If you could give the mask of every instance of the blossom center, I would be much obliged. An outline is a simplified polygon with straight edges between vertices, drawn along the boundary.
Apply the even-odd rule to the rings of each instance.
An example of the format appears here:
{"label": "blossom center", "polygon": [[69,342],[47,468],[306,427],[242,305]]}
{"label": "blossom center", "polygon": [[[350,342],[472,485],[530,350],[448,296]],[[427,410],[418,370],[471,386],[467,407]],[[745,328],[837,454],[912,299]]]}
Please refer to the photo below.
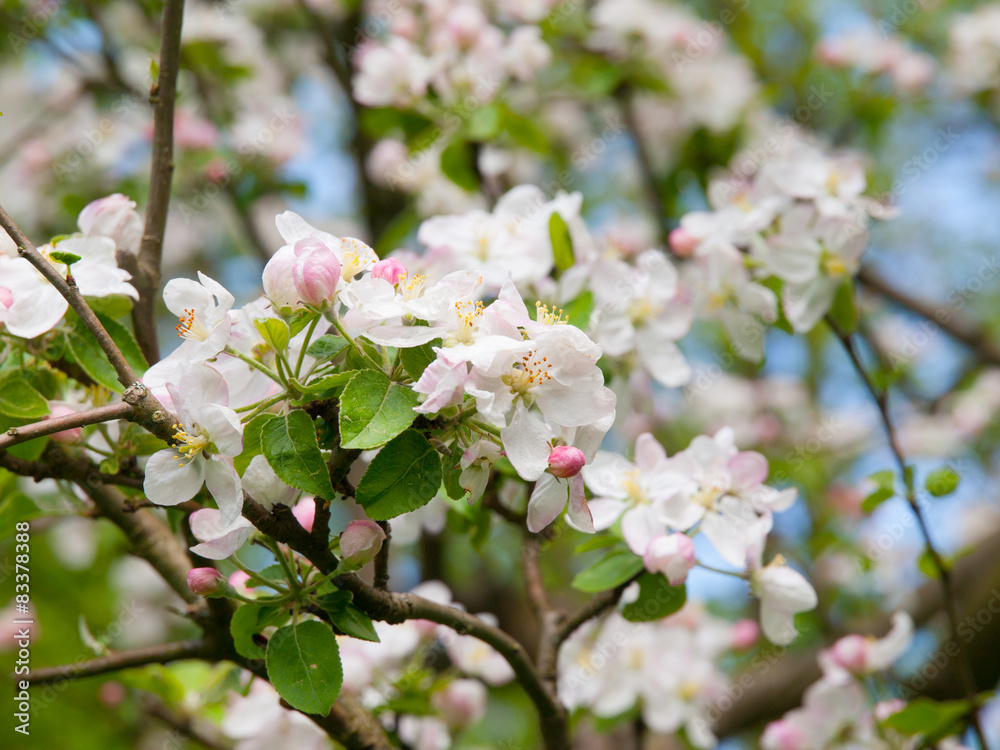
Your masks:
{"label": "blossom center", "polygon": [[426,276],[419,274],[415,274],[411,276],[404,276],[399,283],[399,289],[404,299],[408,301],[415,299],[421,296],[424,290],[426,283]]}
{"label": "blossom center", "polygon": [[552,366],[544,356],[540,359],[534,358],[532,354],[527,354],[520,361],[513,364],[510,371],[502,376],[501,380],[514,392],[523,396],[527,395],[539,385],[551,379],[551,375],[548,371]]}
{"label": "blossom center", "polygon": [[561,325],[567,325],[569,320],[565,318],[565,314],[562,309],[550,308],[546,305],[536,301],[536,321],[541,322],[548,326]]}
{"label": "blossom center", "polygon": [[649,504],[650,501],[641,484],[640,479],[641,474],[638,469],[630,469],[625,475],[623,482],[623,487],[629,498],[633,500],[636,504]]}
{"label": "blossom center", "polygon": [[175,327],[178,336],[189,339],[204,341],[209,337],[210,333],[209,329],[195,312],[193,308],[186,308],[183,315],[179,317],[179,323]]}
{"label": "blossom center", "polygon": [[455,303],[455,308],[458,315],[458,329],[454,335],[454,338],[457,343],[469,344],[473,342],[478,323],[483,311],[483,302],[460,301]]}
{"label": "blossom center", "polygon": [[192,434],[180,428],[175,431],[175,438],[181,442],[176,446],[178,453],[173,457],[180,462],[182,466],[194,459],[198,454],[205,450],[210,446],[211,442],[209,437],[205,431],[199,428],[195,427],[195,433]]}

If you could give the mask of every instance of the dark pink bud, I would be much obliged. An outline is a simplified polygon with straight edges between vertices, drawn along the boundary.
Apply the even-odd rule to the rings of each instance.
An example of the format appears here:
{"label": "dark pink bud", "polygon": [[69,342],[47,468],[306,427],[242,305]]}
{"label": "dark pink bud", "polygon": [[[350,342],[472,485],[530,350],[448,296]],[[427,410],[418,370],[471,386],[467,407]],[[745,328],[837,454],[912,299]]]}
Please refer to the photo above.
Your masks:
{"label": "dark pink bud", "polygon": [[691,256],[699,243],[698,239],[693,236],[689,231],[681,227],[671,231],[668,237],[670,247],[674,254],[680,257],[687,257]]}
{"label": "dark pink bud", "polygon": [[395,286],[399,281],[407,276],[407,269],[401,262],[394,258],[388,258],[376,262],[372,268],[371,272],[371,276],[384,280]]}
{"label": "dark pink bud", "polygon": [[188,572],[187,581],[190,589],[196,594],[208,597],[218,597],[224,595],[223,586],[225,579],[219,571],[214,568],[206,567],[201,568],[194,568]]}
{"label": "dark pink bud", "polygon": [[580,472],[586,463],[584,452],[574,446],[557,446],[552,450],[548,459],[549,466],[548,471],[553,475],[559,478],[567,478],[575,476]]}

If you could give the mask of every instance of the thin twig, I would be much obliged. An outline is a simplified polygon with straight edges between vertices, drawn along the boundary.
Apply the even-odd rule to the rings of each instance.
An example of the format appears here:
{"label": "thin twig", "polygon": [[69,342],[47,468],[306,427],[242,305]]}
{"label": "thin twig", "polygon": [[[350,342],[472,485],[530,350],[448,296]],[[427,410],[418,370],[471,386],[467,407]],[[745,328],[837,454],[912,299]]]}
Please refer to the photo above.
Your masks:
{"label": "thin twig", "polygon": [[981,325],[959,314],[957,310],[945,305],[936,305],[913,297],[899,290],[879,275],[867,268],[862,268],[858,275],[858,280],[862,285],[886,298],[903,308],[930,321],[953,338],[969,347],[980,360],[993,364],[1000,364],[1000,346]]}
{"label": "thin twig", "polygon": [[153,111],[154,130],[152,144],[152,165],[144,231],[137,259],[135,285],[140,297],[133,309],[133,322],[137,340],[148,362],[152,364],[159,360],[159,349],[156,331],[154,302],[159,291],[163,246],[174,167],[173,158],[174,139],[173,135],[177,77],[179,69],[184,0],[166,0],[162,17],[162,34],[158,77],[150,92],[150,101]]}
{"label": "thin twig", "polygon": [[143,485],[143,478],[124,473],[106,474],[101,473],[97,464],[82,456],[69,454],[51,442],[37,461],[32,461],[15,456],[5,451],[0,450],[0,468],[4,469],[20,476],[30,477],[38,481],[45,479],[57,479],[96,484],[116,485],[140,490]]}
{"label": "thin twig", "polygon": [[65,430],[121,419],[130,419],[133,414],[133,407],[125,402],[109,405],[45,420],[31,424],[12,428],[0,436],[0,450],[33,439],[53,434]]}
{"label": "thin twig", "polygon": [[374,584],[377,589],[388,590],[389,574],[389,562],[391,535],[391,528],[388,521],[378,521],[377,523],[385,534],[385,538],[379,551],[374,561]]}
{"label": "thin twig", "polygon": [[667,210],[662,197],[660,183],[655,171],[651,155],[642,139],[634,109],[634,93],[630,87],[623,85],[617,90],[616,95],[623,118],[635,147],[636,157],[643,179],[647,200],[654,215],[660,241],[665,250],[668,246],[668,237]]}
{"label": "thin twig", "polygon": [[[942,588],[942,602],[953,636],[958,633],[959,623],[953,586],[949,569],[942,556],[934,544],[923,512],[917,500],[911,467],[907,466],[890,411],[888,400],[889,392],[877,387],[870,377],[858,353],[851,336],[839,328],[835,321],[827,316],[827,323],[842,345],[856,371],[874,400],[886,432],[890,449],[904,483],[906,499],[917,521],[930,558]],[[980,723],[976,701],[977,688],[973,669],[964,640],[959,643],[960,655],[960,675],[965,695],[970,705],[970,721],[984,750],[988,747]]]}
{"label": "thin twig", "polygon": [[156,663],[161,664],[184,659],[207,658],[211,652],[206,640],[197,639],[152,646],[114,653],[84,662],[54,667],[38,669],[31,669],[24,679],[35,685],[51,683],[84,678],[135,667]]}
{"label": "thin twig", "polygon": [[116,372],[118,381],[126,388],[123,399],[134,408],[133,420],[158,437],[168,442],[173,442],[177,421],[142,384],[118,347],[87,303],[70,275],[65,278],[57,271],[55,266],[43,257],[1,206],[0,209],[0,225],[17,245],[19,254],[35,267],[60,293],[67,301],[93,336]]}

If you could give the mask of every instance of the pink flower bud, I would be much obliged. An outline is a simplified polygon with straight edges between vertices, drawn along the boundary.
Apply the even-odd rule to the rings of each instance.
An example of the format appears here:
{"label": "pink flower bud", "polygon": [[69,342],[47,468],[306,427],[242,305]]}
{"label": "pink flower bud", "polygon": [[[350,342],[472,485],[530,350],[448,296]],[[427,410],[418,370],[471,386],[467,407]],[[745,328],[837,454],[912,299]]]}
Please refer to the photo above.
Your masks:
{"label": "pink flower bud", "polygon": [[386,258],[375,263],[370,272],[372,277],[382,279],[387,281],[394,286],[403,278],[407,277],[407,270],[401,262],[394,258]]}
{"label": "pink flower bud", "polygon": [[5,287],[0,287],[0,306],[9,309],[13,303],[13,296],[11,290]]}
{"label": "pink flower bud", "polygon": [[345,561],[358,566],[368,563],[378,554],[387,536],[377,522],[367,519],[353,521],[349,524],[341,536],[340,541],[340,550]]}
{"label": "pink flower bud", "polygon": [[680,257],[687,257],[691,256],[699,243],[698,239],[693,236],[689,231],[680,226],[669,233],[668,240],[670,247],[674,254]]}
{"label": "pink flower bud", "polygon": [[833,663],[850,673],[859,676],[864,674],[867,660],[868,642],[864,636],[853,634],[844,637],[835,642],[828,653]]}
{"label": "pink flower bud", "polygon": [[122,683],[115,681],[108,681],[101,685],[98,694],[99,699],[104,706],[113,707],[117,706],[123,702],[127,696],[127,692]]}
{"label": "pink flower bud", "polygon": [[187,582],[192,592],[199,595],[209,597],[219,597],[224,595],[223,589],[223,585],[226,581],[222,574],[214,568],[206,567],[201,568],[194,568],[189,571],[187,575]]}
{"label": "pink flower bud", "polygon": [[143,229],[142,219],[135,210],[136,203],[123,194],[114,194],[89,203],[81,212],[78,218],[78,226],[84,235],[109,237],[115,241],[118,249],[134,254],[138,251]]}
{"label": "pink flower bud", "polygon": [[327,306],[332,299],[341,276],[341,265],[336,255],[324,243],[314,239],[298,240],[294,247],[296,258],[292,268],[293,277],[296,290],[302,302],[313,307],[320,308]]}
{"label": "pink flower bud", "polygon": [[316,508],[316,501],[311,498],[303,498],[293,507],[292,512],[295,517],[306,531],[311,532],[313,527]]}
{"label": "pink flower bud", "polygon": [[742,619],[733,624],[732,637],[732,644],[735,649],[740,650],[745,650],[750,648],[758,641],[760,633],[760,628],[756,621],[749,619]]}
{"label": "pink flower bud", "polygon": [[572,446],[556,446],[551,452],[548,459],[549,466],[548,471],[553,475],[559,478],[567,478],[575,476],[581,471],[587,461],[582,450]]}
{"label": "pink flower bud", "polygon": [[[49,402],[50,413],[44,419],[51,419],[76,414],[77,410],[66,404],[58,402]],[[70,444],[75,442],[82,436],[82,429],[78,427],[65,430],[52,434],[51,437],[61,443]]]}
{"label": "pink flower bud", "polygon": [[801,727],[789,721],[782,719],[768,724],[760,740],[761,747],[765,750],[801,750],[809,744],[805,733]]}
{"label": "pink flower bud", "polygon": [[644,557],[645,568],[652,573],[661,573],[665,575],[672,586],[677,586],[685,582],[688,574],[695,562],[695,550],[693,541],[686,534],[678,533],[667,535],[662,535],[655,538],[650,542]]}

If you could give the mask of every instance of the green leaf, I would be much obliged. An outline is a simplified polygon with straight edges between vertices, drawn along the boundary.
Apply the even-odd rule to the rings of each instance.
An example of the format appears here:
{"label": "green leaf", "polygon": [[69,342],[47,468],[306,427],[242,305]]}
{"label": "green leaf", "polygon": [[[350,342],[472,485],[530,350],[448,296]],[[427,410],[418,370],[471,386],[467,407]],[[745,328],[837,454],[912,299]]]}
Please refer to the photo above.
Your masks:
{"label": "green leaf", "polygon": [[312,397],[310,400],[317,398],[332,397],[336,389],[346,384],[354,375],[358,371],[354,370],[344,372],[340,372],[314,379],[304,385],[299,385],[299,390],[306,395]]}
{"label": "green leaf", "polygon": [[625,618],[632,622],[646,622],[661,619],[680,610],[686,602],[686,585],[671,586],[668,581],[663,575],[645,572],[638,579],[640,589],[638,598],[624,607],[622,613]]}
{"label": "green leaf", "polygon": [[586,291],[567,304],[563,306],[564,313],[570,324],[585,330],[588,326],[595,304],[592,292]]}
{"label": "green leaf", "polygon": [[856,329],[858,321],[858,314],[855,302],[855,293],[853,277],[848,277],[838,286],[830,312],[830,316],[844,333],[851,333]]}
{"label": "green leaf", "polygon": [[282,320],[275,318],[261,318],[254,320],[255,328],[269,346],[277,352],[283,352],[287,347],[290,336],[289,326]]}
{"label": "green leaf", "polygon": [[80,323],[80,329],[74,328],[66,332],[67,358],[76,363],[97,383],[112,391],[121,393],[125,390],[118,381],[116,372],[91,334]]}
{"label": "green leaf", "polygon": [[307,355],[321,362],[326,361],[334,357],[342,351],[348,344],[346,340],[339,336],[327,334],[322,336],[311,343],[306,352]]}
{"label": "green leaf", "polygon": [[294,337],[303,330],[310,324],[319,317],[320,313],[306,309],[300,309],[294,313],[288,323],[289,327],[289,333],[290,337]]}
{"label": "green leaf", "polygon": [[571,584],[574,588],[589,593],[596,593],[613,588],[629,580],[643,569],[643,561],[629,550],[618,549],[611,552],[575,576]]}
{"label": "green leaf", "polygon": [[264,425],[277,418],[274,414],[258,414],[244,425],[243,438],[243,451],[232,460],[236,469],[241,477],[254,457],[262,454],[261,436]]}
{"label": "green leaf", "polygon": [[940,497],[948,495],[955,491],[960,481],[960,477],[951,467],[945,466],[930,473],[925,480],[925,487],[930,494],[935,497]]}
{"label": "green leaf", "polygon": [[329,613],[331,622],[337,630],[346,635],[363,640],[374,642],[380,641],[371,619],[351,604],[352,597],[350,592],[337,591],[332,593],[317,597],[317,604]]}
{"label": "green leaf", "polygon": [[514,112],[507,107],[503,107],[501,130],[506,132],[516,143],[529,149],[544,154],[548,154],[550,149],[548,139],[544,131],[532,120]]}
{"label": "green leaf", "polygon": [[334,494],[326,464],[317,442],[316,432],[312,419],[303,410],[293,410],[283,417],[277,417],[264,424],[261,430],[261,445],[269,464],[281,480],[310,494],[329,500],[333,498]]}
{"label": "green leaf", "polygon": [[479,187],[479,179],[475,170],[475,153],[471,144],[466,141],[459,139],[449,144],[441,154],[441,169],[444,175],[460,187],[469,192],[476,191]]}
{"label": "green leaf", "polygon": [[[925,548],[917,560],[918,568],[921,572],[929,578],[934,579],[939,578],[939,572],[938,567],[930,550]],[[940,560],[946,571],[951,569],[952,565],[952,560],[942,556]]]}
{"label": "green leaf", "polygon": [[466,123],[466,134],[470,140],[481,142],[491,140],[495,138],[500,127],[501,115],[500,109],[496,103],[490,103],[475,110],[470,114]]}
{"label": "green leaf", "polygon": [[882,470],[869,475],[868,479],[876,484],[876,490],[871,493],[862,503],[862,510],[866,513],[870,513],[876,509],[881,503],[895,495],[895,474],[890,470]]}
{"label": "green leaf", "polygon": [[230,629],[236,651],[242,656],[249,659],[265,659],[265,650],[254,641],[253,637],[261,632],[264,628],[279,624],[288,618],[288,613],[281,606],[252,604],[243,604],[235,612],[230,623]]}
{"label": "green leaf", "polygon": [[556,266],[561,272],[573,266],[574,256],[571,237],[568,226],[560,214],[554,211],[551,215],[549,221],[549,232]]}
{"label": "green leaf", "polygon": [[594,535],[574,548],[574,554],[581,554],[598,549],[603,549],[608,547],[617,545],[620,540],[614,536],[608,535]]}
{"label": "green leaf", "polygon": [[[138,374],[144,373],[149,366],[134,336],[128,328],[111,317],[95,310],[97,317],[113,340],[134,372]],[[80,321],[78,328],[83,326]]]}
{"label": "green leaf", "polygon": [[71,253],[63,251],[53,251],[49,253],[49,257],[57,262],[70,266],[75,263],[81,260],[81,256]]}
{"label": "green leaf", "polygon": [[19,419],[40,419],[49,413],[48,401],[17,371],[9,371],[0,378],[0,414]]}
{"label": "green leaf", "polygon": [[415,430],[407,430],[388,443],[375,457],[357,486],[355,499],[365,510],[368,516],[375,520],[387,520],[426,505],[436,494],[441,485],[442,473],[440,456],[426,438]]}
{"label": "green leaf", "polygon": [[886,728],[894,730],[908,736],[919,734],[937,739],[958,730],[960,721],[970,712],[968,701],[961,700],[941,702],[921,697],[912,701],[902,710],[887,717],[882,724]]}
{"label": "green leaf", "polygon": [[879,488],[866,497],[862,503],[861,508],[864,513],[872,513],[880,504],[894,495],[894,490],[885,488]]}
{"label": "green leaf", "polygon": [[269,640],[266,652],[266,662],[268,678],[281,697],[291,706],[305,713],[324,715],[328,713],[339,695],[343,680],[343,676],[337,640],[331,629],[326,624],[313,620],[280,628]]}
{"label": "green leaf", "polygon": [[419,379],[428,365],[436,359],[436,355],[430,342],[421,346],[399,349],[399,357],[407,374],[415,381]]}
{"label": "green leaf", "polygon": [[364,370],[356,373],[348,383],[340,399],[339,423],[343,447],[349,449],[369,449],[382,446],[409,427],[417,416],[414,407],[418,405],[418,395],[409,388],[394,383],[380,371]]}

